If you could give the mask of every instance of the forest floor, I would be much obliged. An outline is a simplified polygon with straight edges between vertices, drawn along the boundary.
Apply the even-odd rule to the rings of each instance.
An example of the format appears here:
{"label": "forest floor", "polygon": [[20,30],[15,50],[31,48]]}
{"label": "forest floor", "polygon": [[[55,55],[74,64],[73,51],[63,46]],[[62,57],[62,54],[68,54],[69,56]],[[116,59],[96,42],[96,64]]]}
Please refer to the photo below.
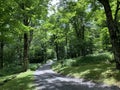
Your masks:
{"label": "forest floor", "polygon": [[49,64],[45,64],[41,67],[34,73],[35,77],[35,86],[33,87],[36,87],[36,90],[120,90],[120,88],[113,86],[109,86],[102,84],[95,83],[91,81],[87,81],[83,79],[79,79],[65,76],[55,73],[51,68],[51,64],[47,63]]}
{"label": "forest floor", "polygon": [[13,68],[13,66],[10,68],[5,68],[2,70],[0,70],[0,75],[1,73],[0,80],[0,90],[34,90],[34,86],[33,88],[34,82],[34,73],[36,69],[41,65],[39,64],[30,64],[29,66],[29,70],[28,70],[25,72],[21,72],[21,68],[18,68],[18,66],[14,66]]}
{"label": "forest floor", "polygon": [[33,77],[33,71],[28,70],[27,72],[23,72],[18,74],[16,74],[15,73],[16,77],[9,80],[7,79],[14,76],[14,74],[13,75],[9,76],[3,77],[3,79],[0,79],[1,81],[5,79],[7,80],[5,81],[4,81],[3,85],[0,85],[0,90],[34,90],[33,86],[32,88],[34,78]]}
{"label": "forest floor", "polygon": [[77,78],[83,78],[83,79],[97,83],[103,83],[110,86],[116,86],[120,87],[120,71],[115,68],[115,63],[111,61],[112,59],[108,57],[109,55],[107,56],[106,54],[102,54],[100,55],[95,55],[95,56],[93,55],[80,58],[82,57],[70,59],[68,59],[61,61],[56,62],[53,66],[52,64],[52,68],[54,71],[63,75]]}

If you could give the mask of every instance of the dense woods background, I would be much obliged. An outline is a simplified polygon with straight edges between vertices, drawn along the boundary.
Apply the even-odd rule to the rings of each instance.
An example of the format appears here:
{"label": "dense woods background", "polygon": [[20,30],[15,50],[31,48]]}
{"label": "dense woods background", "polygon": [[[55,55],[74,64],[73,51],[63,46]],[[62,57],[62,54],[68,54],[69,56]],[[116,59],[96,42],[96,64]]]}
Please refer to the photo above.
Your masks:
{"label": "dense woods background", "polygon": [[53,1],[49,0],[0,0],[0,69],[14,67],[22,68],[23,71],[26,71],[29,67],[29,63],[37,63],[44,62],[49,59],[53,59],[62,60],[67,58],[84,57],[91,54],[95,54],[96,55],[100,53],[104,53],[108,52],[112,54],[113,54],[113,60],[110,62],[115,62],[116,64],[116,68],[120,70],[120,26],[119,28],[120,20],[120,12],[119,14],[120,6],[120,1],[118,0],[82,0],[58,0],[58,3],[54,4],[53,5]]}

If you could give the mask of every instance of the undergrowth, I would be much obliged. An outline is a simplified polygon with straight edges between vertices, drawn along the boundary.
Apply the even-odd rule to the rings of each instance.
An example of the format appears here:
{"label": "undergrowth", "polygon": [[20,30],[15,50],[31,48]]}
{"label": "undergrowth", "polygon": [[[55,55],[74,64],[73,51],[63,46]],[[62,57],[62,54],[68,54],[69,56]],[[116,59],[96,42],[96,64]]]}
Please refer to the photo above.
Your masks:
{"label": "undergrowth", "polygon": [[38,67],[40,67],[41,64],[29,64],[29,68],[28,71],[24,72],[23,73],[23,69],[22,66],[13,64],[11,65],[7,66],[9,67],[5,67],[1,70],[0,71],[0,90],[33,90],[34,88],[32,87],[34,78],[33,73]]}
{"label": "undergrowth", "polygon": [[91,55],[89,55],[85,57],[81,57],[70,59],[63,60],[59,61],[53,65],[54,66],[52,67],[54,71],[55,69],[55,71],[64,75],[71,76],[73,76],[77,78],[83,78],[89,80],[91,80],[95,82],[104,83],[111,85],[115,85],[120,86],[120,71],[115,68],[115,63],[113,62],[112,55],[107,53],[103,53],[105,54]]}

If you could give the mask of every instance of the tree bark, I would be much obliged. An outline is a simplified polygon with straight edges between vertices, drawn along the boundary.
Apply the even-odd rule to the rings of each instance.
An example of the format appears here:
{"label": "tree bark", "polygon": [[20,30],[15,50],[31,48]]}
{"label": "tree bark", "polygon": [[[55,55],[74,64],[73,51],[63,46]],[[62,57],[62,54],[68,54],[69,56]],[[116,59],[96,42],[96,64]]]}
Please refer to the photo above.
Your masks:
{"label": "tree bark", "polygon": [[[29,61],[28,60],[28,50],[29,46],[28,33],[26,31],[24,34],[24,47],[23,58],[24,62],[23,60],[24,65],[23,63],[24,67],[24,71],[26,71],[28,68]],[[25,16],[23,21],[24,25],[28,26],[29,24],[28,19],[29,18]]]}
{"label": "tree bark", "polygon": [[3,67],[3,56],[4,48],[4,44],[2,40],[1,39],[0,46],[0,69],[4,68]]}
{"label": "tree bark", "polygon": [[[116,28],[116,23],[113,18],[111,9],[110,5],[109,0],[98,0],[104,7],[107,21],[109,31],[111,40],[111,42],[113,50],[115,60],[116,64],[116,67],[119,71],[120,69],[120,35],[119,37],[120,33],[117,27]],[[116,17],[115,18],[116,20]]]}
{"label": "tree bark", "polygon": [[28,68],[28,34],[26,33],[24,33],[24,46],[23,59],[23,64],[24,70],[25,72]]}

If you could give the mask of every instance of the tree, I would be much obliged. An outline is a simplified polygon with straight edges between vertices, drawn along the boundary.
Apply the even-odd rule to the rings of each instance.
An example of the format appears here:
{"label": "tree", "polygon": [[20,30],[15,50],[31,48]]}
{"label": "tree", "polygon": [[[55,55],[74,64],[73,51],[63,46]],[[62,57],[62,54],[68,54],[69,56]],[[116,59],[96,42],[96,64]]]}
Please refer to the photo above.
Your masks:
{"label": "tree", "polygon": [[[25,72],[28,68],[29,60],[28,61],[28,56],[29,52],[28,54],[30,44],[32,40],[33,34],[33,30],[31,30],[32,27],[35,26],[34,27],[38,25],[34,25],[33,25],[37,18],[40,18],[40,20],[42,15],[47,14],[46,11],[47,13],[46,8],[48,8],[44,6],[48,4],[46,3],[49,1],[45,0],[40,0],[32,1],[34,0],[28,1],[29,0],[25,0],[23,1],[16,1],[18,5],[19,8],[20,6],[20,9],[18,9],[21,17],[22,18],[18,19],[21,23],[23,25],[24,37],[24,43],[23,58],[23,65]],[[43,8],[43,10],[45,10],[41,16],[41,14],[42,11],[38,10],[41,8]],[[45,5],[41,5],[41,3],[43,4]]]}
{"label": "tree", "polygon": [[11,34],[10,30],[11,28],[10,27],[10,23],[12,23],[13,17],[12,16],[14,12],[11,12],[13,9],[9,7],[13,5],[14,4],[9,2],[11,1],[7,2],[3,0],[1,0],[0,3],[0,12],[1,10],[0,15],[0,69],[2,69],[4,65],[4,47],[7,42],[9,42],[10,37],[11,39],[10,32]]}
{"label": "tree", "polygon": [[4,47],[4,43],[2,39],[1,38],[0,45],[0,69],[3,68],[3,57]]}
{"label": "tree", "polygon": [[119,24],[118,19],[118,12],[120,9],[119,10],[120,2],[119,0],[117,0],[117,4],[114,18],[113,19],[112,11],[110,5],[110,1],[108,0],[98,0],[104,7],[105,12],[107,21],[107,23],[110,35],[111,42],[113,50],[115,60],[116,64],[116,68],[120,70],[120,31],[118,27]]}
{"label": "tree", "polygon": [[[28,49],[29,51],[30,44],[32,40],[33,36],[33,32],[34,28],[38,27],[38,25],[35,25],[35,22],[40,21],[40,19],[46,18],[47,14],[47,8],[49,7],[45,7],[48,5],[48,0],[30,0],[32,1],[26,0],[12,0],[8,1],[2,0],[0,2],[0,22],[0,62],[1,68],[6,65],[9,64],[9,65],[14,62],[15,64],[17,60],[22,61],[22,63],[26,72],[27,68],[28,68],[28,62],[29,62],[28,58],[29,54]],[[3,56],[6,54],[6,57]],[[10,63],[7,61],[11,61]],[[8,50],[10,51],[7,51]],[[23,59],[25,60],[22,60]],[[8,64],[5,64],[6,63]]]}

